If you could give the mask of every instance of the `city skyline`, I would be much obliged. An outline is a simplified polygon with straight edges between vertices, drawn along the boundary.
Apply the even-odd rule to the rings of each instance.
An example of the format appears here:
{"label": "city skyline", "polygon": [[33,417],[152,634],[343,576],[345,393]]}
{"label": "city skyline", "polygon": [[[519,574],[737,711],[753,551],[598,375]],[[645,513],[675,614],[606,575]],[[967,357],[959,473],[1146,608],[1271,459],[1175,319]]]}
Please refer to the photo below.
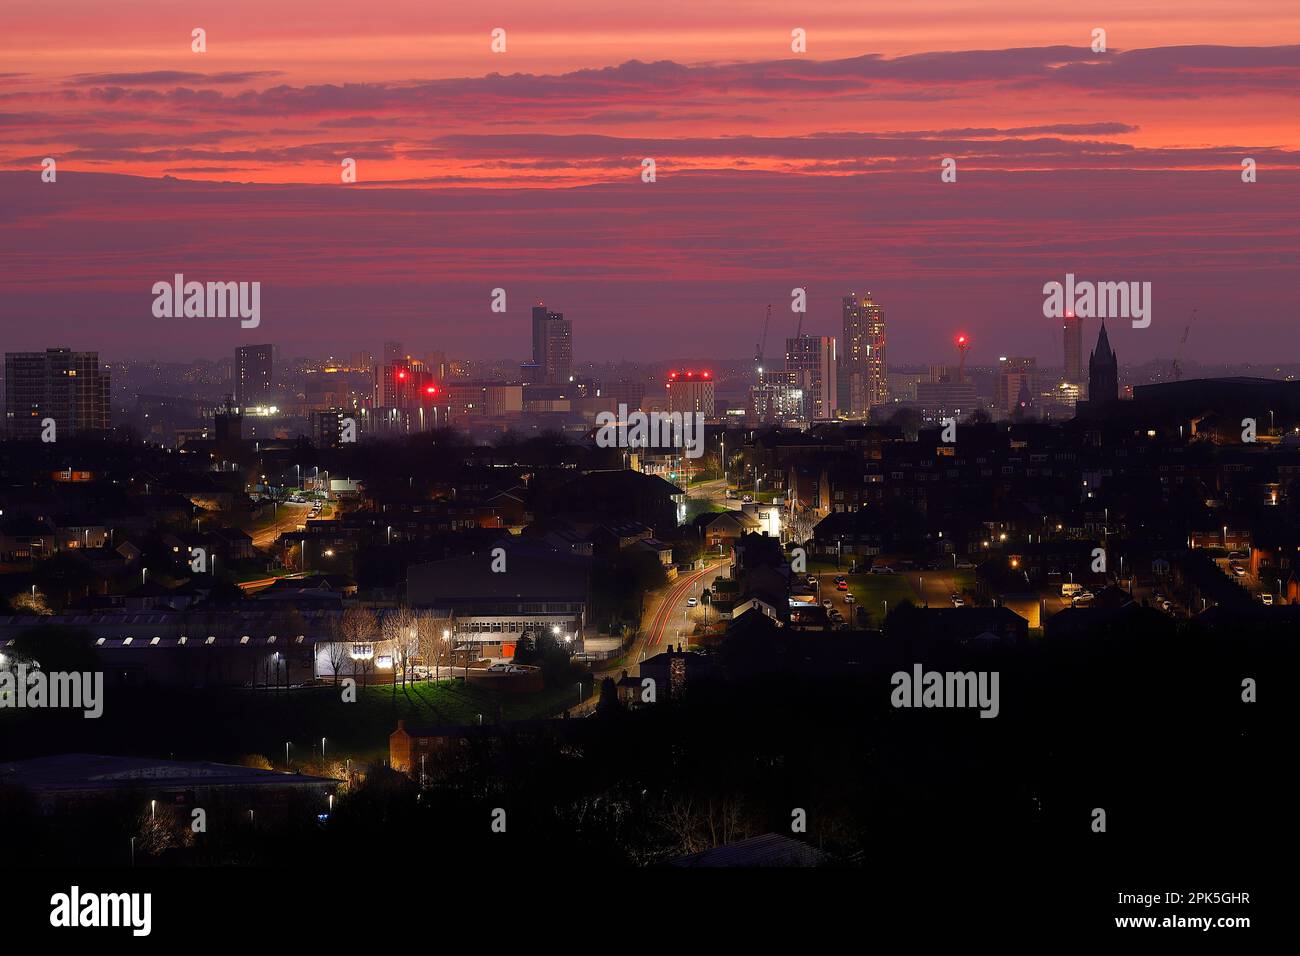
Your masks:
{"label": "city skyline", "polygon": [[[924,362],[959,330],[971,336],[971,362],[988,364],[1004,353],[1048,358],[1060,352],[1060,325],[1042,316],[1043,285],[1069,272],[1089,281],[1150,281],[1154,299],[1150,328],[1110,327],[1113,344],[1130,362],[1175,355],[1192,309],[1199,314],[1184,357],[1245,361],[1300,348],[1290,309],[1293,263],[1300,260],[1299,46],[1269,45],[1299,18],[1289,4],[1265,3],[1273,28],[1196,2],[1171,25],[1111,3],[1064,21],[1021,0],[1002,0],[986,14],[857,13],[825,0],[794,13],[765,4],[741,30],[721,3],[683,22],[663,11],[616,12],[569,0],[581,23],[558,33],[552,17],[516,3],[497,8],[498,23],[402,1],[382,11],[319,11],[298,2],[250,20],[247,1],[206,12],[206,51],[191,50],[191,25],[149,0],[106,23],[83,1],[54,13],[6,12],[6,143],[0,147],[0,205],[10,211],[0,253],[15,264],[0,309],[10,348],[39,348],[45,335],[83,340],[83,347],[172,358],[270,340],[297,354],[320,340],[373,349],[360,338],[431,339],[433,348],[476,359],[501,350],[526,357],[530,304],[551,301],[580,325],[583,360],[747,354],[770,303],[775,343],[793,334],[790,289],[807,288],[806,331],[838,336],[844,294],[870,288],[891,315],[890,354]],[[203,282],[261,283],[260,327],[248,330],[227,319],[155,319],[149,289],[179,273]],[[510,39],[493,53],[491,30],[499,26]],[[1256,181],[1242,182],[1242,161],[1257,164]],[[1105,51],[1091,50],[1097,27],[1107,30]],[[671,29],[625,30],[628,19]],[[44,160],[57,164],[57,179],[44,181]]]}

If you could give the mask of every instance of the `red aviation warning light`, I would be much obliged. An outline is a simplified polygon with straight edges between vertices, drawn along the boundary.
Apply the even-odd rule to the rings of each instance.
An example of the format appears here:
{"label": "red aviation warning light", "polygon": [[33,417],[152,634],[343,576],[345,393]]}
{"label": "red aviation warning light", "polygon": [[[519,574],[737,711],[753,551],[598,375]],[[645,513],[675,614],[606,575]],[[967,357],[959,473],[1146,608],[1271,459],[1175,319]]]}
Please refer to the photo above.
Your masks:
{"label": "red aviation warning light", "polygon": [[437,390],[435,386],[429,384],[425,390],[428,395],[435,395]]}

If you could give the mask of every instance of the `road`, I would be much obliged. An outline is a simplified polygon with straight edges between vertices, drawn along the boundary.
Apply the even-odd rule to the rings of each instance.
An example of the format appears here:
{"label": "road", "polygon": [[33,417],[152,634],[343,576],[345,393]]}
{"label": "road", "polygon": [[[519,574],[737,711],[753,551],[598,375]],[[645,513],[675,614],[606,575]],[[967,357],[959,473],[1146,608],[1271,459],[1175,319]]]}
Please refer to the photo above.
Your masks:
{"label": "road", "polygon": [[688,499],[699,499],[706,500],[712,505],[720,506],[729,510],[738,506],[738,501],[726,499],[726,482],[720,479],[688,485],[685,490]]}
{"label": "road", "polygon": [[686,598],[699,596],[699,592],[714,578],[722,564],[715,561],[707,565],[703,571],[693,571],[688,575],[683,575],[662,591],[649,599],[641,627],[623,659],[626,663],[609,669],[594,671],[597,689],[604,678],[619,678],[625,666],[632,673],[643,657],[651,657],[672,645],[689,643],[689,637],[678,637],[676,628],[680,626],[686,612]]}
{"label": "road", "polygon": [[279,503],[274,510],[274,518],[269,524],[249,530],[254,546],[260,549],[270,549],[281,533],[294,531],[301,525],[305,525],[310,509],[310,504]]}

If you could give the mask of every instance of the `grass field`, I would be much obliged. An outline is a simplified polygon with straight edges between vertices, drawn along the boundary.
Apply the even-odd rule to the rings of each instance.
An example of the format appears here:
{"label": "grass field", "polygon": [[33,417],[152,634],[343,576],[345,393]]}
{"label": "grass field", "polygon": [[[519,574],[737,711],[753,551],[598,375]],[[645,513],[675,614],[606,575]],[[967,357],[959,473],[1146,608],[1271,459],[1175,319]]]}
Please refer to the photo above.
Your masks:
{"label": "grass field", "polygon": [[299,759],[318,749],[324,736],[328,754],[363,761],[387,755],[388,739],[399,719],[426,724],[463,724],[488,723],[548,716],[577,701],[577,684],[526,695],[502,694],[447,680],[437,684],[417,684],[398,689],[395,701],[391,684],[359,687],[356,703],[343,703],[339,687],[329,686],[293,689],[290,693],[236,689],[184,690],[169,688],[106,688],[103,716],[91,721],[66,712],[6,710],[0,713],[0,734],[8,738],[0,759],[56,752],[130,754],[229,761],[246,754],[262,754],[277,764],[283,762],[286,740]]}

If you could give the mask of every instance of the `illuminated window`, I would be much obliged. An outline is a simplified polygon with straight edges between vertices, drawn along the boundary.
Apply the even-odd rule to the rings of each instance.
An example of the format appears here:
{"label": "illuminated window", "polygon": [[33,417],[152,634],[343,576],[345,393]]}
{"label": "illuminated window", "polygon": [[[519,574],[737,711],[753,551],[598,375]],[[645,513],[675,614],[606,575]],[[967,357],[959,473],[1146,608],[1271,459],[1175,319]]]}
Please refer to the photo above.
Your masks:
{"label": "illuminated window", "polygon": [[122,642],[122,646],[128,646],[132,644],[133,638],[131,637],[125,637]]}
{"label": "illuminated window", "polygon": [[210,645],[214,644],[216,639],[215,636],[208,636],[205,641],[205,645]]}

